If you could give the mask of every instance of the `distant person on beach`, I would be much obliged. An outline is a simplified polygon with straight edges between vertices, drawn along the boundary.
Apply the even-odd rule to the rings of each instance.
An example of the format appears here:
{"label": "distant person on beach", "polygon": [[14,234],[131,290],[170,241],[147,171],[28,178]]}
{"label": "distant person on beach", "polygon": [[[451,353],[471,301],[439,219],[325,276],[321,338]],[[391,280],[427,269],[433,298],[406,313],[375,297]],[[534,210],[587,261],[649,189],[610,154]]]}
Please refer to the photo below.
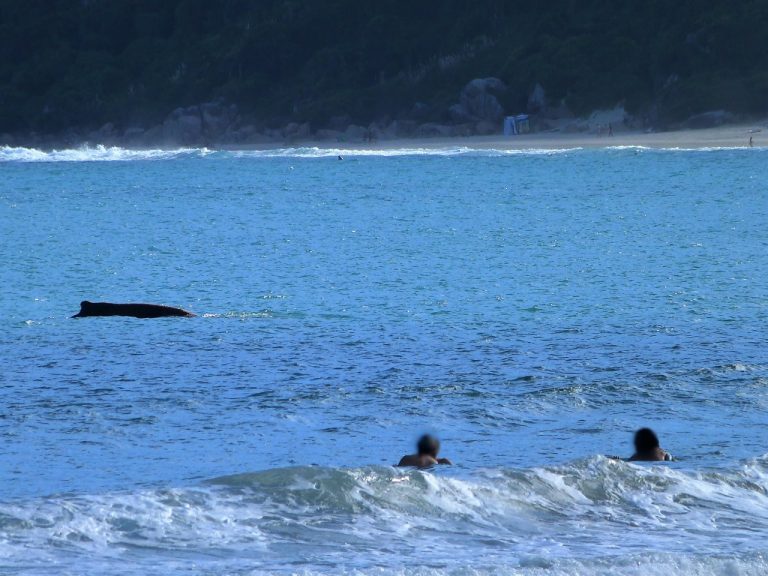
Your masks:
{"label": "distant person on beach", "polygon": [[749,141],[749,147],[753,147],[753,138],[754,137],[750,136]]}
{"label": "distant person on beach", "polygon": [[672,461],[671,455],[660,447],[659,439],[655,433],[650,428],[642,428],[636,432],[634,439],[635,450],[635,454],[628,459],[628,461]]}
{"label": "distant person on beach", "polygon": [[612,123],[609,122],[608,125],[608,136],[611,137],[613,136],[613,132]]}
{"label": "distant person on beach", "polygon": [[428,468],[438,464],[442,464],[451,465],[452,463],[448,458],[438,458],[440,447],[440,442],[436,437],[426,434],[421,437],[417,444],[417,453],[409,455],[403,456],[397,466],[400,467],[407,467]]}

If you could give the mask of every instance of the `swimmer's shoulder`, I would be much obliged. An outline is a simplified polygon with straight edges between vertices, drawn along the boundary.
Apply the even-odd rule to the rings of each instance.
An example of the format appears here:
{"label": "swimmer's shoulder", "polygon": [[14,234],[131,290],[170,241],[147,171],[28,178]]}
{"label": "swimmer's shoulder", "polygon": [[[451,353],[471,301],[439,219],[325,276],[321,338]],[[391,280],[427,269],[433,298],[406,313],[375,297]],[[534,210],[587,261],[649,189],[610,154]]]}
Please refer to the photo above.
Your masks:
{"label": "swimmer's shoulder", "polygon": [[403,456],[397,466],[400,467],[406,467],[429,468],[439,463],[439,461],[430,456],[412,454],[412,455]]}

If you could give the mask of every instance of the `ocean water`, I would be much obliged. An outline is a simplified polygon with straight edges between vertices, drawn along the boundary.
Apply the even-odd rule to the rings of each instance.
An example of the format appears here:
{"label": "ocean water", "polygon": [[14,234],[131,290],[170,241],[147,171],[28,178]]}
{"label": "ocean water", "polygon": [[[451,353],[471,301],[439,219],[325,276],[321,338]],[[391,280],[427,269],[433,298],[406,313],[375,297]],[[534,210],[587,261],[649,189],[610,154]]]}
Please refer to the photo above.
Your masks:
{"label": "ocean water", "polygon": [[[761,575],[768,572],[768,172],[768,149],[650,150],[640,148],[511,152],[466,149],[379,151],[292,149],[265,152],[143,151],[97,148],[50,152],[0,147],[0,574],[77,575],[415,574],[420,575]],[[144,301],[184,307],[199,315],[191,319],[71,318],[82,301]],[[423,430],[438,434],[455,466],[424,472],[392,468]],[[651,425],[678,460],[668,465],[627,464],[604,455],[629,456],[634,429]]]}

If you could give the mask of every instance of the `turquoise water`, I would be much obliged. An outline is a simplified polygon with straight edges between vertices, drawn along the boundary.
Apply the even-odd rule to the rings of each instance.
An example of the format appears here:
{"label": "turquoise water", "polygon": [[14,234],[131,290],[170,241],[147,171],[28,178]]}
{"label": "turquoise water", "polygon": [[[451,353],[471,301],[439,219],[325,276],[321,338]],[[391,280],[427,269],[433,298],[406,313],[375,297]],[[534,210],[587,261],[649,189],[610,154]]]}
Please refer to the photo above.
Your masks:
{"label": "turquoise water", "polygon": [[[509,152],[470,150],[340,151],[306,149],[260,152],[74,150],[51,153],[0,147],[0,359],[0,572],[15,574],[764,574],[768,568],[768,364],[764,358],[768,319],[768,150],[662,150],[626,149]],[[71,318],[82,300],[162,302],[198,313],[193,319]],[[435,432],[456,466],[429,474],[391,469],[423,430]],[[667,466],[628,465],[600,455],[630,455],[632,431],[649,424],[679,461]]]}

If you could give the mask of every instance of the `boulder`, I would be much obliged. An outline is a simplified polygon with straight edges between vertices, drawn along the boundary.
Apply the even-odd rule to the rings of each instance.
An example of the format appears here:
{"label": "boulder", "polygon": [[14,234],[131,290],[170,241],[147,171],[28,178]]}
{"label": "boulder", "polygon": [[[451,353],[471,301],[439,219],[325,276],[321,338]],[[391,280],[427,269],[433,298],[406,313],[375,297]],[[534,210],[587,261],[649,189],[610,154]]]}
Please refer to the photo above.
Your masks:
{"label": "boulder", "polygon": [[577,120],[566,122],[564,126],[561,127],[562,132],[567,133],[583,133],[589,131],[589,124],[586,122]]}
{"label": "boulder", "polygon": [[103,125],[97,130],[89,132],[87,136],[89,142],[99,144],[110,144],[114,143],[118,135],[113,123],[109,122]]}
{"label": "boulder", "polygon": [[492,78],[474,79],[465,86],[460,95],[459,102],[459,108],[452,107],[454,115],[464,115],[467,120],[484,121],[500,123],[504,115],[504,110],[496,96],[506,92],[506,86],[500,79]]}
{"label": "boulder", "polygon": [[303,123],[301,124],[293,122],[287,125],[283,130],[286,139],[295,140],[300,140],[309,138],[311,136],[311,132],[309,123]]}
{"label": "boulder", "polygon": [[710,111],[689,117],[683,124],[685,128],[699,129],[716,127],[731,121],[734,119],[733,114],[724,110],[716,110],[714,111]]}
{"label": "boulder", "polygon": [[[262,133],[253,125],[247,125],[237,128],[232,127],[221,137],[220,142],[223,144],[265,144],[274,143],[275,139]],[[281,136],[280,141],[283,140]]]}
{"label": "boulder", "polygon": [[162,125],[162,139],[164,143],[171,145],[199,145],[222,139],[227,132],[234,129],[238,120],[237,106],[228,105],[221,99],[197,105],[175,109],[167,116]]}
{"label": "boulder", "polygon": [[145,130],[139,127],[129,127],[124,131],[122,135],[122,139],[125,143],[130,144],[139,144],[143,143],[144,137],[146,133]]}
{"label": "boulder", "polygon": [[316,132],[315,136],[317,140],[326,141],[340,141],[343,135],[340,131],[328,129],[321,129]]}
{"label": "boulder", "polygon": [[247,133],[243,140],[243,142],[250,144],[269,144],[274,143],[274,139],[258,131],[255,131],[249,135]]}
{"label": "boulder", "polygon": [[222,144],[239,144],[247,141],[248,136],[252,135],[256,130],[253,126],[239,128],[229,127],[219,139]]}
{"label": "boulder", "polygon": [[145,130],[140,127],[128,127],[123,133],[123,138],[136,138],[141,136],[145,134]]}
{"label": "boulder", "polygon": [[386,131],[390,138],[406,138],[414,136],[417,130],[418,126],[414,121],[406,120],[395,120],[387,127]]}
{"label": "boulder", "polygon": [[361,142],[365,141],[368,134],[367,129],[362,126],[352,124],[348,126],[344,133],[344,137],[345,141],[352,142]]}
{"label": "boulder", "polygon": [[237,116],[237,107],[233,105],[229,106],[225,104],[222,100],[218,100],[210,102],[204,103],[199,106],[202,125],[202,133],[210,140],[216,140],[223,136],[227,131],[236,122]]}
{"label": "boulder", "polygon": [[87,139],[85,134],[81,132],[76,128],[70,127],[55,135],[54,139],[57,146],[79,146],[83,141]]}
{"label": "boulder", "polygon": [[480,120],[475,126],[475,130],[476,134],[481,135],[491,135],[500,132],[502,128],[501,122],[493,122],[485,120]]}
{"label": "boulder", "polygon": [[612,109],[600,110],[596,110],[590,115],[589,122],[589,130],[597,134],[608,133],[609,127],[615,132],[624,129],[630,118],[622,105],[618,105]]}
{"label": "boulder", "polygon": [[275,129],[265,128],[262,132],[263,135],[272,140],[282,140],[286,137],[283,129]]}
{"label": "boulder", "polygon": [[141,143],[145,145],[152,145],[157,144],[162,142],[164,133],[163,126],[161,125],[157,125],[146,130],[141,138]]}
{"label": "boulder", "polygon": [[184,108],[177,108],[168,115],[164,121],[162,127],[162,135],[165,143],[173,145],[194,145],[203,143],[204,138],[203,129],[203,120],[200,108],[195,106]]}
{"label": "boulder", "polygon": [[475,123],[464,123],[452,126],[451,136],[458,137],[466,137],[470,136],[475,135]]}
{"label": "boulder", "polygon": [[454,123],[463,124],[472,123],[476,121],[476,120],[468,110],[461,104],[454,104],[448,109],[448,113],[449,117]]}
{"label": "boulder", "polygon": [[527,108],[529,113],[534,114],[539,113],[547,108],[546,94],[544,88],[537,82],[535,85],[528,98]]}
{"label": "boulder", "polygon": [[440,137],[447,137],[451,136],[452,131],[451,127],[434,123],[427,123],[419,125],[416,131],[416,135],[423,138]]}
{"label": "boulder", "polygon": [[327,129],[336,131],[340,132],[344,132],[351,123],[352,125],[352,118],[347,115],[337,116],[331,117],[328,123]]}
{"label": "boulder", "polygon": [[541,111],[541,116],[554,120],[570,119],[574,119],[575,116],[568,107],[564,100],[561,100],[557,106],[551,106]]}
{"label": "boulder", "polygon": [[390,138],[389,134],[384,127],[377,122],[373,122],[368,126],[369,136],[372,141],[386,139]]}

